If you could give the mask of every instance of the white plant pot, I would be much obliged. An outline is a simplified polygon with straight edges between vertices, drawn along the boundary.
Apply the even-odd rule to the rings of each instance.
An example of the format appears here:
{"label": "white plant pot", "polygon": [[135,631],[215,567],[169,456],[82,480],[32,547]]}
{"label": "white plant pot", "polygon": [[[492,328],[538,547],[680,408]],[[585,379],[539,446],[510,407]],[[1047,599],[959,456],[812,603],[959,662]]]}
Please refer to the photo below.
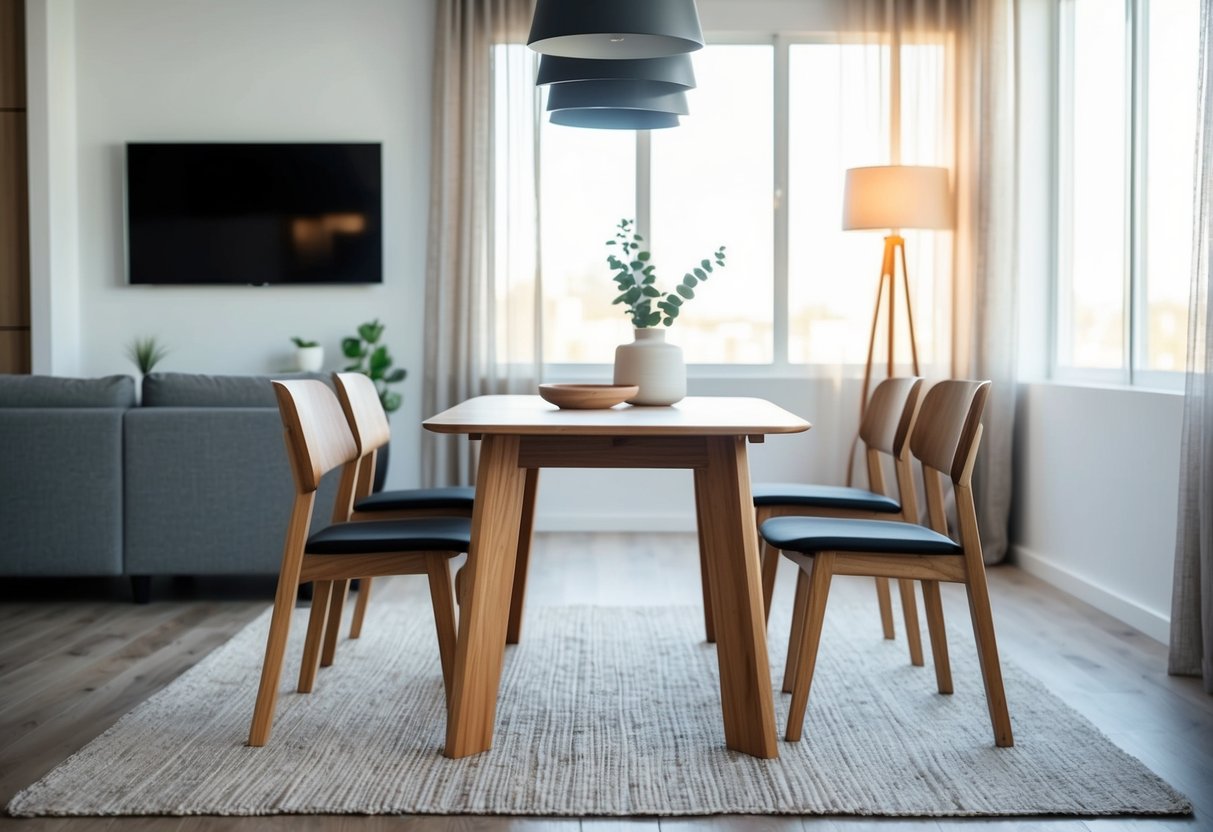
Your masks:
{"label": "white plant pot", "polygon": [[627,401],[632,404],[658,406],[673,404],[686,397],[686,369],[681,348],[665,341],[666,329],[653,327],[634,330],[634,342],[618,346],[615,353],[614,384],[636,384],[640,389],[636,396]]}
{"label": "white plant pot", "polygon": [[296,354],[298,369],[302,372],[321,372],[324,360],[324,347],[319,345],[310,347],[299,347]]}

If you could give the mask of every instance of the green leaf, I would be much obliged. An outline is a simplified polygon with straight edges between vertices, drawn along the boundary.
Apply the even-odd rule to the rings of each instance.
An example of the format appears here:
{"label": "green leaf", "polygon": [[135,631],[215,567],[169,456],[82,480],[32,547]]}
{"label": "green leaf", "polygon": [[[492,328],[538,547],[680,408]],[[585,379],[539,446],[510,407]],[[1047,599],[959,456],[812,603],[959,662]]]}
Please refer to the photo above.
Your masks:
{"label": "green leaf", "polygon": [[371,355],[369,361],[370,373],[372,378],[377,378],[382,377],[383,373],[390,367],[393,362],[387,347],[385,346],[378,346]]}
{"label": "green leaf", "polygon": [[342,344],[343,355],[347,358],[358,359],[365,357],[366,353],[361,341],[356,338],[348,337],[343,339]]}
{"label": "green leaf", "polygon": [[697,278],[689,274],[684,277],[683,284],[689,288],[693,288],[699,282]]}
{"label": "green leaf", "polygon": [[678,295],[674,294],[668,294],[667,297],[667,301],[673,306],[677,307],[682,305],[682,299]]}
{"label": "green leaf", "polygon": [[640,251],[637,256],[638,260],[643,261],[648,261],[651,257],[651,253],[647,251]]}
{"label": "green leaf", "polygon": [[677,287],[676,290],[684,299],[693,299],[695,295],[693,290],[689,286],[682,284]]}
{"label": "green leaf", "polygon": [[342,372],[357,372],[361,369],[359,364],[353,364],[343,368]]}
{"label": "green leaf", "polygon": [[384,325],[380,324],[377,318],[374,321],[362,324],[357,331],[360,337],[365,341],[371,344],[376,343],[381,336],[384,329]]}
{"label": "green leaf", "polygon": [[607,240],[604,245],[613,246],[617,244],[618,243],[614,240]]}
{"label": "green leaf", "polygon": [[663,322],[665,326],[670,327],[675,320],[671,317],[666,317]]}
{"label": "green leaf", "polygon": [[402,382],[407,377],[407,371],[402,368],[397,368],[383,377],[384,382],[389,384]]}
{"label": "green leaf", "polygon": [[402,403],[402,398],[401,393],[385,391],[380,392],[380,400],[384,410],[388,413],[394,412],[400,408]]}
{"label": "green leaf", "polygon": [[705,269],[710,269],[710,264],[709,260],[705,259],[699,264]]}
{"label": "green leaf", "polygon": [[633,287],[627,291],[624,296],[626,303],[631,304],[635,303],[641,296],[641,289],[638,287]]}
{"label": "green leaf", "polygon": [[645,285],[642,290],[645,296],[650,297],[659,297],[662,293],[654,287],[650,285]]}
{"label": "green leaf", "polygon": [[644,239],[640,234],[636,234],[634,235],[633,236],[635,241],[642,242],[644,241]]}
{"label": "green leaf", "polygon": [[704,270],[700,268],[694,269],[694,273],[697,278],[701,280],[706,276]]}
{"label": "green leaf", "polygon": [[662,313],[654,311],[649,315],[646,321],[646,326],[656,326],[662,321]]}

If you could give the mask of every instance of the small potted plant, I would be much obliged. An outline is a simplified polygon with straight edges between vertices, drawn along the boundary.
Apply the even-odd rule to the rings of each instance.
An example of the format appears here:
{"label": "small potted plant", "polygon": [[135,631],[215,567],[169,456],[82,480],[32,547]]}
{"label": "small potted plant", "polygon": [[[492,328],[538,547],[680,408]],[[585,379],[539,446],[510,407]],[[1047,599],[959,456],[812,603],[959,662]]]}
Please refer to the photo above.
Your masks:
{"label": "small potted plant", "polygon": [[141,375],[145,376],[150,373],[157,364],[167,356],[169,352],[168,348],[161,344],[154,335],[142,338],[135,338],[127,346],[127,356],[137,367]]}
{"label": "small potted plant", "polygon": [[[391,368],[394,362],[387,345],[379,343],[385,327],[376,319],[358,326],[356,337],[348,337],[342,340],[343,355],[353,362],[344,368],[344,372],[360,372],[372,379],[376,386],[380,400],[385,412],[389,414],[399,409],[402,404],[402,395],[389,387],[403,381],[407,374],[404,368]],[[380,448],[377,460],[373,490],[377,492],[382,489],[386,478],[390,445],[385,445]]]}
{"label": "small potted plant", "polygon": [[685,302],[694,299],[696,286],[708,280],[715,267],[725,267],[725,247],[721,246],[689,271],[671,293],[657,289],[657,278],[650,252],[641,248],[642,236],[635,231],[632,220],[622,219],[617,227],[615,238],[606,242],[610,250],[607,260],[619,293],[612,303],[623,306],[635,329],[634,342],[618,346],[615,353],[614,384],[639,385],[639,393],[627,402],[637,405],[671,405],[686,396],[686,371],[681,348],[665,342],[665,331],[678,317]]}
{"label": "small potted plant", "polygon": [[296,362],[299,370],[303,372],[321,372],[324,360],[324,349],[318,342],[304,339],[297,336],[290,338],[296,347]]}

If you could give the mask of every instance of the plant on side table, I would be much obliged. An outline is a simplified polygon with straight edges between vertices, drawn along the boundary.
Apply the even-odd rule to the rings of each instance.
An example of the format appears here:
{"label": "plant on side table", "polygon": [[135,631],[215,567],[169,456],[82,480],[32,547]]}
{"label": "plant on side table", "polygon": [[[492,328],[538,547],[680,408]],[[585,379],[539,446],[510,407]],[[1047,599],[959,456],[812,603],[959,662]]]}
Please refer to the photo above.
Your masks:
{"label": "plant on side table", "polygon": [[376,319],[358,327],[357,336],[342,339],[343,356],[354,361],[343,371],[363,373],[374,381],[384,410],[389,414],[399,409],[402,403],[402,395],[388,388],[403,381],[408,373],[402,368],[392,369],[393,361],[387,346],[379,343],[385,327]]}
{"label": "plant on side table", "polygon": [[320,372],[322,368],[324,359],[324,349],[318,342],[294,336],[290,339],[296,345],[296,362],[299,370],[303,372]]}
{"label": "plant on side table", "polygon": [[700,283],[706,282],[716,267],[725,268],[725,246],[721,246],[686,274],[672,292],[664,292],[657,287],[657,276],[650,252],[641,248],[643,237],[636,232],[633,220],[621,219],[614,238],[605,242],[610,249],[607,261],[619,291],[612,304],[623,304],[635,330],[633,343],[617,346],[615,357],[614,384],[637,384],[641,390],[628,403],[639,405],[671,405],[686,396],[686,371],[681,348],[665,342],[665,330],[658,327],[670,327],[678,317],[685,302],[693,299]]}

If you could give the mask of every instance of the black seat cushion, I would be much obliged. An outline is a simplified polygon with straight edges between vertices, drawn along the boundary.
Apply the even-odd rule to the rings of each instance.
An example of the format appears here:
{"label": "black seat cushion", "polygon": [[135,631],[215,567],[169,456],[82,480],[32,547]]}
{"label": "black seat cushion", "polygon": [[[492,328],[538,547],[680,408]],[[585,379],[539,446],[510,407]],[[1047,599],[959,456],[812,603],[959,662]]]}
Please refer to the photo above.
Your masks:
{"label": "black seat cushion", "polygon": [[901,511],[900,504],[896,500],[881,494],[858,488],[813,484],[785,483],[760,483],[752,486],[753,503],[757,506],[778,506],[785,505],[878,512],[897,513]]}
{"label": "black seat cushion", "polygon": [[326,527],[309,537],[305,550],[309,554],[337,555],[424,551],[446,551],[463,554],[470,547],[471,521],[465,518],[432,518],[339,523]]}
{"label": "black seat cushion", "polygon": [[781,550],[811,553],[830,551],[933,555],[953,555],[962,553],[962,548],[948,537],[918,524],[890,521],[831,518],[796,517],[779,517],[764,522],[759,532],[767,543]]}
{"label": "black seat cushion", "polygon": [[370,495],[356,502],[354,510],[366,512],[420,509],[448,509],[465,508],[470,512],[473,506],[475,491],[471,486],[450,487],[385,491]]}

